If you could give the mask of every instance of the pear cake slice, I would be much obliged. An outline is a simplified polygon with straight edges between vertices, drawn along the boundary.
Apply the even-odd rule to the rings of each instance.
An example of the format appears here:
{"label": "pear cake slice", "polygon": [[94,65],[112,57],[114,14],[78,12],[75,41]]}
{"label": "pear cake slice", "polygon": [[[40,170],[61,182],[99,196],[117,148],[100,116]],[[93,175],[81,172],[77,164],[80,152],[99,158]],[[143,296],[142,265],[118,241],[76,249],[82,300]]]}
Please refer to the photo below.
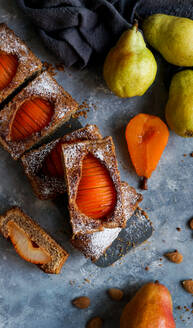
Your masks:
{"label": "pear cake slice", "polygon": [[60,273],[62,267],[64,263],[68,257],[68,253],[64,250],[36,223],[29,217],[24,213],[17,207],[15,207],[7,211],[4,215],[0,216],[0,231],[5,238],[9,238],[14,246],[16,251],[23,259],[27,261],[35,264],[39,266],[44,272],[49,273],[56,274]]}

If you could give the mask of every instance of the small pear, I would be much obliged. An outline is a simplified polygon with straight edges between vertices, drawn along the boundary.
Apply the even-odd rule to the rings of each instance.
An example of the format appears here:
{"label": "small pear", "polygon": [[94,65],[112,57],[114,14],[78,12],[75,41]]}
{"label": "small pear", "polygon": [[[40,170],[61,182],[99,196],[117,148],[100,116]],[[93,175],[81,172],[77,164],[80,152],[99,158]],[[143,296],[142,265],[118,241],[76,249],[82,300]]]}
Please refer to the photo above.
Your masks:
{"label": "small pear", "polygon": [[183,137],[193,137],[193,91],[192,93],[193,87],[193,70],[184,70],[174,75],[171,82],[169,93],[169,98],[165,110],[166,119],[169,126],[175,133]]}
{"label": "small pear", "polygon": [[157,283],[150,282],[143,286],[137,293],[129,303],[124,307],[121,317],[120,324],[120,328],[174,328],[176,327],[172,311],[172,299],[169,291],[164,285]]}
{"label": "small pear", "polygon": [[186,18],[179,17],[162,14],[155,14],[150,16],[144,21],[143,25],[143,29],[144,35],[149,44],[162,54],[162,55],[166,61],[174,65],[181,66],[193,66],[193,20]]}
{"label": "small pear", "polygon": [[104,78],[107,84],[108,88],[118,96],[121,97],[127,97],[142,96],[147,90],[153,82],[155,78],[157,70],[157,64],[153,55],[149,49],[147,48],[141,32],[137,30],[138,28],[136,23],[132,28],[124,32],[119,40],[115,46],[110,51],[107,56],[105,60],[103,71]]}

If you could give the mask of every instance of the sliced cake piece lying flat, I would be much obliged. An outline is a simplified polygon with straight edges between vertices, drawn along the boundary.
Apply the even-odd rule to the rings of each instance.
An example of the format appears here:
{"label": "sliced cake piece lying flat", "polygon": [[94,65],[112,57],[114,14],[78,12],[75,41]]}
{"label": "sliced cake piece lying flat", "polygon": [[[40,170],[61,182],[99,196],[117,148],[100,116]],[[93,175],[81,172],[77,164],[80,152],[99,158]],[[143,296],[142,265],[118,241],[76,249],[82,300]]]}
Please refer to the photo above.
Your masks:
{"label": "sliced cake piece lying flat", "polygon": [[[74,236],[71,240],[73,246],[82,252],[86,257],[90,257],[92,261],[97,261],[105,252],[111,245],[117,237],[122,229],[120,228],[108,229],[106,228],[102,231],[96,232],[92,234],[81,234]],[[122,182],[121,185],[123,195],[124,207],[125,214],[126,220],[129,220],[131,216],[132,216],[138,205],[143,199],[142,195],[136,192],[134,188],[129,186],[127,182]]]}
{"label": "sliced cake piece lying flat", "polygon": [[42,66],[41,62],[31,51],[22,40],[15,35],[15,33],[4,24],[0,24],[0,103],[6,99],[9,96],[21,85],[27,80],[31,78],[35,74],[41,71]]}
{"label": "sliced cake piece lying flat", "polygon": [[19,209],[20,208],[15,207],[6,212],[4,216],[0,216],[0,231],[5,238],[9,238],[13,244],[17,252],[21,257],[27,261],[35,264],[39,266],[44,272],[49,273],[56,274],[60,273],[62,267],[64,263],[68,257],[68,253],[64,250],[36,223],[28,216]]}
{"label": "sliced cake piece lying flat", "polygon": [[70,119],[71,115],[75,113],[78,107],[78,105],[74,99],[54,80],[48,72],[43,72],[23,89],[20,93],[18,93],[8,105],[0,112],[0,142],[3,146],[11,155],[15,160],[21,157],[26,151],[46,137],[50,135],[63,124]]}
{"label": "sliced cake piece lying flat", "polygon": [[67,144],[77,142],[83,140],[92,140],[103,139],[98,128],[96,125],[86,125],[85,127],[74,131],[59,138],[34,150],[32,150],[22,156],[21,160],[24,168],[24,170],[30,181],[33,189],[37,197],[44,200],[48,199],[52,199],[60,194],[64,194],[66,190],[66,186],[64,178],[64,172],[62,160],[62,153],[61,144]]}

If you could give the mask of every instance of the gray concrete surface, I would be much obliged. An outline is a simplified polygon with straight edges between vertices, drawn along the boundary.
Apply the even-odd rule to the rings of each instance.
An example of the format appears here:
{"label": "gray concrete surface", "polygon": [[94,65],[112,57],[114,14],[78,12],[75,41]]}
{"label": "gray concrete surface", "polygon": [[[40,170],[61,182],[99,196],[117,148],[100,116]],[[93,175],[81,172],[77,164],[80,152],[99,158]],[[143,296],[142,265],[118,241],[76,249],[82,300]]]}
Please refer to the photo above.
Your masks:
{"label": "gray concrete surface", "polygon": [[[97,267],[71,247],[67,237],[62,231],[64,218],[52,201],[39,201],[33,194],[29,183],[18,163],[14,162],[4,150],[0,149],[0,209],[1,213],[10,205],[19,205],[38,222],[51,233],[54,238],[72,254],[64,266],[61,274],[57,276],[47,275],[40,271],[36,266],[23,261],[15,252],[13,248],[7,241],[0,237],[0,328],[84,328],[87,320],[93,316],[98,315],[105,319],[104,328],[119,328],[119,319],[122,308],[141,285],[148,281],[157,279],[168,287],[172,294],[174,305],[174,314],[178,328],[193,328],[193,315],[183,310],[179,311],[175,309],[178,305],[190,307],[193,301],[192,296],[184,291],[180,284],[181,280],[193,278],[193,244],[192,233],[186,223],[193,215],[193,186],[192,182],[193,168],[193,158],[182,156],[193,151],[193,139],[184,139],[170,133],[169,143],[161,159],[157,169],[153,174],[149,182],[149,190],[143,193],[144,199],[142,205],[147,211],[154,225],[155,231],[151,239],[146,243],[133,250],[113,266],[104,269]],[[164,108],[168,95],[163,83],[163,73],[164,61],[156,54],[160,64],[158,75],[154,84],[142,98],[120,99],[111,94],[104,85],[101,75],[101,67],[86,69],[80,72],[74,69],[68,69],[57,74],[56,78],[75,99],[81,103],[84,99],[90,106],[90,111],[87,119],[81,119],[82,123],[94,123],[98,125],[104,135],[112,135],[115,143],[122,178],[137,189],[139,181],[130,162],[124,138],[124,130],[127,123],[132,116],[140,112],[155,114],[164,117]],[[33,27],[16,6],[15,1],[11,0],[0,0],[0,13],[1,21],[5,22],[18,33],[41,59],[55,63],[56,59],[45,49]],[[71,306],[71,299],[85,294],[91,298],[91,306],[86,310],[79,310]],[[183,264],[177,265],[169,262],[163,258],[163,253],[177,248],[184,256]],[[110,287],[118,287],[125,290],[125,298],[119,303],[114,302],[107,297],[106,290]],[[181,232],[177,231],[175,227],[181,227]],[[145,266],[149,266],[149,271],[145,271]],[[84,280],[89,278],[90,284]],[[92,106],[93,102],[97,109]]]}

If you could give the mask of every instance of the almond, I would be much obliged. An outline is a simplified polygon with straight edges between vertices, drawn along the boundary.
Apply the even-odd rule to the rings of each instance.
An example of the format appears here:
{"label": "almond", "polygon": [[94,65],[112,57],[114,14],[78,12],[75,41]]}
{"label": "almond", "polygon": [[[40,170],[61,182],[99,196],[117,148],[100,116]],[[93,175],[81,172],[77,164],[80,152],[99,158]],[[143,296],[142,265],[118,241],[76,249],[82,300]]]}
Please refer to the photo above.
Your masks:
{"label": "almond", "polygon": [[86,328],[102,328],[103,324],[103,320],[99,317],[92,317],[94,318],[90,319],[86,326]]}
{"label": "almond", "polygon": [[178,264],[182,262],[183,260],[183,255],[176,250],[173,252],[169,252],[165,254],[164,254],[167,259],[172,262]]}
{"label": "almond", "polygon": [[193,231],[193,220],[192,218],[189,222],[190,229],[192,229]]}
{"label": "almond", "polygon": [[123,291],[117,288],[110,288],[108,291],[108,293],[111,298],[112,299],[118,301],[120,301],[123,297],[124,294]]}
{"label": "almond", "polygon": [[85,309],[89,307],[90,305],[90,298],[85,296],[81,296],[83,297],[79,297],[73,300],[72,303],[74,306],[80,309]]}
{"label": "almond", "polygon": [[182,284],[185,290],[189,293],[193,294],[193,280],[191,279],[187,280],[186,280],[182,282]]}

